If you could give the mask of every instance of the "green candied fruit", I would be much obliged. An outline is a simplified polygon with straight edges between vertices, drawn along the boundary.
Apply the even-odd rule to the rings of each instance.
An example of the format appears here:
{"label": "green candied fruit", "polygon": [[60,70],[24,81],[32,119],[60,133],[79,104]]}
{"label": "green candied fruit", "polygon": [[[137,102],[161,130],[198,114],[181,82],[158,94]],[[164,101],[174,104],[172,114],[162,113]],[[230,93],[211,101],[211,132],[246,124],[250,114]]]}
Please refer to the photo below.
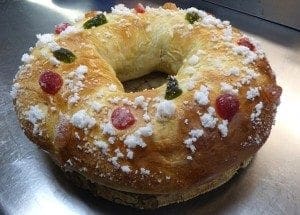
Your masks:
{"label": "green candied fruit", "polygon": [[65,63],[72,63],[76,58],[76,57],[70,50],[63,48],[61,48],[53,52],[53,56],[54,55],[56,59]]}
{"label": "green candied fruit", "polygon": [[198,21],[200,17],[199,17],[198,13],[194,12],[188,12],[186,15],[185,19],[188,21],[190,21],[188,22],[192,24],[197,21]]}
{"label": "green candied fruit", "polygon": [[181,95],[182,94],[182,90],[179,88],[178,81],[172,76],[168,76],[167,80],[168,82],[167,81],[167,86],[166,90],[165,99],[170,100],[171,100]]}
{"label": "green candied fruit", "polygon": [[83,25],[84,28],[86,29],[90,29],[90,28],[99,26],[104,24],[107,23],[107,20],[104,14],[99,14],[94,17],[86,21]]}

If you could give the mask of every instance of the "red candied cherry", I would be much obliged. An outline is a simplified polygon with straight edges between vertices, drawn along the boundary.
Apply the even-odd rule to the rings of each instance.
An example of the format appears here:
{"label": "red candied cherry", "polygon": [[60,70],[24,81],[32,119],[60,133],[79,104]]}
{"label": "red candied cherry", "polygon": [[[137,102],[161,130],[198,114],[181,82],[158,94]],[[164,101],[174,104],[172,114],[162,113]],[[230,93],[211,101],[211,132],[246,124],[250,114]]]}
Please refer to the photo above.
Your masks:
{"label": "red candied cherry", "polygon": [[117,107],[113,112],[111,116],[112,125],[116,128],[120,130],[123,130],[129,127],[134,124],[136,120],[135,119],[133,115],[128,108],[124,107]]}
{"label": "red candied cherry", "polygon": [[55,25],[55,33],[58,34],[59,34],[63,31],[69,26],[71,25],[68,23],[64,23],[66,22],[62,23],[61,23],[57,25]]}
{"label": "red candied cherry", "polygon": [[239,109],[239,101],[237,97],[233,95],[229,94],[222,94],[224,95],[220,95],[216,100],[216,110],[218,114],[220,117],[229,121],[230,121],[237,112]]}
{"label": "red candied cherry", "polygon": [[144,6],[140,3],[138,3],[134,8],[137,13],[144,13],[145,11],[145,10]]}
{"label": "red candied cherry", "polygon": [[44,92],[54,95],[55,94],[59,91],[63,83],[63,81],[61,77],[58,73],[53,72],[49,70],[47,70],[41,74],[39,80],[39,84]]}
{"label": "red candied cherry", "polygon": [[251,51],[255,51],[255,47],[250,41],[247,37],[242,37],[244,38],[240,38],[237,42],[237,44],[243,46],[248,47]]}

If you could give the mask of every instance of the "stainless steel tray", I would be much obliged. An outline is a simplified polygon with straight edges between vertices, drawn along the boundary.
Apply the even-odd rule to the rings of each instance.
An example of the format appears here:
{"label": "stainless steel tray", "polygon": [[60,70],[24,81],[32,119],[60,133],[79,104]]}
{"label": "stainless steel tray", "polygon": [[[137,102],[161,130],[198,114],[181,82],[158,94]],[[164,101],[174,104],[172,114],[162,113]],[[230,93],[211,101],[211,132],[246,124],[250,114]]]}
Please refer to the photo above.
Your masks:
{"label": "stainless steel tray", "polygon": [[[18,124],[12,105],[9,93],[12,80],[17,70],[22,54],[35,43],[35,34],[45,32],[51,32],[54,25],[63,21],[69,16],[73,17],[84,10],[92,9],[109,10],[111,6],[119,2],[111,1],[86,1],[30,0],[25,1],[15,0],[9,1],[0,1],[0,108],[0,214],[127,214],[139,214],[143,212],[131,208],[114,204],[102,199],[94,197],[87,192],[75,187],[66,180],[61,172],[50,160],[46,154],[38,149],[25,137]],[[187,202],[162,208],[154,211],[146,211],[145,214],[270,214],[300,214],[300,128],[299,124],[300,118],[300,32],[292,29],[262,20],[203,1],[177,1],[182,8],[193,6],[206,10],[223,19],[230,20],[233,25],[261,40],[271,65],[277,74],[278,83],[283,87],[282,103],[278,110],[277,121],[267,142],[259,152],[248,169],[242,171],[228,183],[216,190]],[[161,5],[163,1],[152,1],[151,5]],[[126,1],[126,5],[133,6],[135,1]]]}

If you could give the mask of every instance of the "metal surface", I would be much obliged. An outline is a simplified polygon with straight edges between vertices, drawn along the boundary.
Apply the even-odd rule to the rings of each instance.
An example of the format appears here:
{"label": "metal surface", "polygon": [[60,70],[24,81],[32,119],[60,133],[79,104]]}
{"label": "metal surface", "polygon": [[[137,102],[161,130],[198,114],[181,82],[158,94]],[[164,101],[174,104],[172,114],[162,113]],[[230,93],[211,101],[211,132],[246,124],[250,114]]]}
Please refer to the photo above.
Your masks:
{"label": "metal surface", "polygon": [[300,15],[299,11],[300,5],[300,1],[298,0],[279,1],[269,0],[252,0],[248,1],[242,0],[206,0],[209,2],[219,5],[231,8],[232,9],[240,11],[244,13],[250,14],[254,16],[260,17],[267,20],[294,28],[300,30]]}
{"label": "metal surface", "polygon": [[[0,98],[0,214],[141,214],[141,212],[131,208],[120,206],[92,196],[87,192],[72,186],[64,177],[61,172],[50,160],[46,154],[38,149],[25,137],[18,124],[12,105],[9,93],[12,80],[20,63],[20,58],[35,42],[35,34],[52,31],[55,24],[65,20],[67,16],[73,16],[89,8],[107,10],[117,2],[110,1],[101,2],[93,1],[65,1],[33,1],[1,0],[0,5]],[[201,1],[193,1],[189,3],[182,1],[178,1],[181,7],[195,6],[208,11],[223,19],[231,20],[233,25],[261,40],[271,65],[276,72],[278,81],[283,88],[282,103],[278,110],[276,123],[267,142],[259,152],[248,169],[242,171],[228,183],[216,190],[187,202],[162,208],[155,211],[148,211],[142,213],[149,214],[281,214],[300,214],[300,128],[299,124],[300,118],[300,33],[290,29]],[[127,2],[128,7],[134,5],[133,1]],[[152,5],[163,3],[155,1]]]}

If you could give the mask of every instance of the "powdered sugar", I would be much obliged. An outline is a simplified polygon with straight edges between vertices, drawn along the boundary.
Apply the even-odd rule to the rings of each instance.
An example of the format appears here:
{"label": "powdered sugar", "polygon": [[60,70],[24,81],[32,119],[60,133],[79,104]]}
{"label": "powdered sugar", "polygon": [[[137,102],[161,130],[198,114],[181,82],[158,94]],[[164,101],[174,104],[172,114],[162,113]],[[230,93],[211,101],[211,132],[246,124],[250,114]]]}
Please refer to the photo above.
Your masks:
{"label": "powdered sugar", "polygon": [[223,28],[223,32],[224,36],[223,34],[223,40],[227,42],[230,42],[232,39],[232,28],[229,24],[224,30]]}
{"label": "powdered sugar", "polygon": [[141,127],[136,130],[135,133],[136,135],[141,136],[147,137],[152,135],[153,133],[153,129],[152,124],[148,123],[145,127]]}
{"label": "powdered sugar", "polygon": [[130,106],[134,104],[132,103],[134,102],[130,101],[127,97],[122,99],[122,103],[125,105],[129,105]]}
{"label": "powdered sugar", "polygon": [[261,45],[258,41],[253,38],[248,36],[244,34],[243,36],[244,38],[248,38],[248,39],[250,42],[251,43],[255,46],[255,51],[259,58],[262,59],[264,57],[265,57],[264,51],[262,50]]}
{"label": "powdered sugar", "polygon": [[133,151],[129,149],[126,149],[127,152],[126,157],[129,159],[133,159]]}
{"label": "powdered sugar", "polygon": [[195,81],[193,79],[189,79],[186,84],[187,89],[190,91],[194,89],[195,87]]}
{"label": "powdered sugar", "polygon": [[205,11],[199,10],[198,9],[194,7],[191,7],[185,10],[187,11],[185,12],[190,13],[195,13],[199,15],[199,17],[203,18],[208,15],[207,14]]}
{"label": "powdered sugar", "polygon": [[218,128],[220,132],[222,137],[226,137],[228,134],[228,126],[227,128],[228,124],[228,120],[222,120],[222,121],[218,126]]}
{"label": "powdered sugar", "polygon": [[132,13],[130,9],[124,6],[126,5],[122,4],[117,4],[119,5],[115,5],[114,7],[111,7],[111,10],[112,14],[125,15],[132,15]]}
{"label": "powdered sugar", "polygon": [[80,32],[80,29],[75,26],[68,26],[65,30],[60,33],[60,35],[64,37],[69,35],[72,34]]}
{"label": "powdered sugar", "polygon": [[228,76],[232,75],[235,76],[239,76],[240,69],[236,67],[232,67],[232,69],[231,67],[225,75]]}
{"label": "powdered sugar", "polygon": [[108,148],[108,144],[105,142],[101,140],[97,140],[95,141],[94,142],[94,143],[97,147],[101,149],[103,154],[107,154]]}
{"label": "powdered sugar", "polygon": [[263,108],[263,104],[264,103],[260,102],[255,106],[255,110],[251,113],[250,118],[252,119],[250,120],[254,122],[256,121],[260,121],[259,117],[261,114]]}
{"label": "powdered sugar", "polygon": [[83,89],[84,85],[83,82],[85,78],[85,74],[89,71],[88,70],[87,66],[83,65],[80,65],[73,71],[69,73],[66,80],[65,79],[65,83],[70,91],[71,95],[68,98],[68,102],[70,105],[74,104],[78,102],[80,98],[79,96],[79,92]]}
{"label": "powdered sugar", "polygon": [[199,57],[196,55],[192,55],[188,60],[188,64],[192,66],[196,65],[199,61]]}
{"label": "powdered sugar", "polygon": [[114,136],[112,136],[108,138],[108,142],[111,144],[114,144],[115,140],[116,142],[116,137]]}
{"label": "powdered sugar", "polygon": [[203,18],[201,22],[203,25],[210,28],[218,26],[216,27],[223,27],[223,25],[220,19],[218,19],[211,15],[207,15],[204,17]]}
{"label": "powdered sugar", "polygon": [[70,124],[71,123],[76,127],[82,129],[86,128],[89,129],[93,127],[95,125],[96,121],[94,118],[87,114],[86,110],[81,110],[73,114],[73,115],[70,120]]}
{"label": "powdered sugar", "polygon": [[140,167],[140,174],[143,175],[150,175],[150,170],[148,170],[142,167],[141,169]]}
{"label": "powdered sugar", "polygon": [[246,73],[246,75],[245,76],[241,78],[240,82],[242,83],[240,84],[250,84],[251,80],[255,79],[260,75],[254,71],[254,70],[246,68],[244,68],[244,69]]}
{"label": "powdered sugar", "polygon": [[80,99],[80,98],[78,94],[79,93],[74,93],[73,95],[69,96],[68,101],[69,104],[71,105],[77,103]]}
{"label": "powdered sugar", "polygon": [[22,55],[21,60],[23,62],[28,64],[29,63],[34,59],[34,56],[30,55],[26,53]]}
{"label": "powdered sugar", "polygon": [[99,112],[103,107],[104,106],[100,103],[96,101],[93,101],[89,103],[91,107],[95,112]]}
{"label": "powdered sugar", "polygon": [[108,86],[108,90],[112,92],[116,92],[117,90],[117,86],[113,84],[109,84]]}
{"label": "powdered sugar", "polygon": [[61,48],[54,40],[50,42],[49,41],[48,46],[52,52],[60,49]]}
{"label": "powdered sugar", "polygon": [[53,56],[48,56],[49,61],[52,65],[56,65],[55,66],[60,64],[60,61],[58,60]]}
{"label": "powdered sugar", "polygon": [[242,55],[244,57],[243,64],[247,64],[251,63],[257,59],[258,57],[256,53],[252,51],[247,47],[243,46],[233,45],[232,49],[235,54],[238,55]]}
{"label": "powdered sugar", "polygon": [[16,98],[21,87],[19,83],[14,83],[12,86],[12,88],[10,92],[11,97],[14,99]]}
{"label": "powdered sugar", "polygon": [[88,67],[84,65],[81,65],[76,68],[75,73],[78,79],[82,80],[84,79],[84,75],[88,72]]}
{"label": "powdered sugar", "polygon": [[207,87],[203,85],[201,85],[200,90],[195,92],[194,97],[195,101],[200,105],[206,105],[210,102],[208,97],[209,93],[209,91],[208,87]]}
{"label": "powdered sugar", "polygon": [[107,100],[111,103],[114,104],[118,104],[122,99],[120,97],[116,96],[115,97],[111,97]]}
{"label": "powdered sugar", "polygon": [[116,151],[114,151],[116,155],[116,157],[121,158],[125,157],[124,156],[124,155],[120,150],[118,147],[117,149],[114,150]]}
{"label": "powdered sugar", "polygon": [[38,105],[34,105],[36,106],[30,106],[28,111],[26,113],[28,121],[29,121],[33,124],[37,123],[39,121],[43,120],[45,117],[45,113],[40,109]]}
{"label": "powdered sugar", "polygon": [[102,131],[103,134],[110,135],[116,135],[116,131],[111,123],[112,122],[107,122],[109,123],[102,123],[100,127],[101,127]]}
{"label": "powdered sugar", "polygon": [[127,135],[124,141],[124,143],[127,147],[132,148],[137,148],[135,147],[139,146],[143,148],[146,147],[146,144],[141,137],[133,134],[131,135]]}
{"label": "powdered sugar", "polygon": [[131,172],[131,170],[129,166],[127,165],[123,165],[125,166],[121,166],[121,170],[126,173],[127,173],[127,174]]}
{"label": "powdered sugar", "polygon": [[187,66],[186,69],[185,67],[183,71],[189,75],[192,76],[194,73],[195,75],[196,69],[195,68],[191,66]]}
{"label": "powdered sugar", "polygon": [[54,39],[54,35],[52,34],[38,34],[35,36],[39,39],[38,40],[36,44],[37,48],[38,47],[48,46],[51,51],[55,51],[59,49],[60,49],[60,47],[56,42]]}
{"label": "powdered sugar", "polygon": [[256,97],[260,96],[259,89],[258,87],[252,88],[251,86],[250,88],[247,92],[246,94],[246,98],[249,100],[252,100],[252,102],[255,98]]}
{"label": "powdered sugar", "polygon": [[44,120],[46,115],[39,107],[40,106],[36,105],[34,106],[30,106],[28,111],[25,112],[26,118],[28,121],[32,123],[34,127],[33,128],[33,134],[36,134],[40,132],[39,127],[39,123],[43,121],[41,120]]}
{"label": "powdered sugar", "polygon": [[143,118],[145,122],[149,122],[151,119],[148,113],[147,112],[143,114]]}
{"label": "powdered sugar", "polygon": [[115,157],[108,158],[108,161],[112,163],[116,168],[120,168],[120,164],[118,162],[118,157],[115,156]]}
{"label": "powdered sugar", "polygon": [[147,104],[149,103],[145,102],[145,97],[143,96],[139,96],[137,97],[136,97],[134,101],[134,105],[137,107],[140,107],[144,109],[149,105]]}
{"label": "powdered sugar", "polygon": [[138,146],[142,147],[142,148],[146,147],[146,144],[142,138],[143,137],[147,137],[152,135],[153,133],[153,129],[151,124],[147,124],[145,127],[141,127],[134,132],[133,134],[127,135],[124,141],[124,144],[129,148],[135,148]]}
{"label": "powdered sugar", "polygon": [[208,113],[204,113],[200,118],[201,122],[203,127],[208,128],[214,128],[218,120],[218,119],[214,117],[215,111],[216,110],[212,107],[210,107],[206,110],[208,110]]}
{"label": "powdered sugar", "polygon": [[52,34],[38,34],[35,36],[39,39],[38,40],[36,44],[37,47],[40,47],[46,45],[51,42],[54,42],[54,35]]}
{"label": "powdered sugar", "polygon": [[190,149],[192,153],[194,153],[196,149],[196,147],[192,144],[195,143],[204,133],[205,132],[201,129],[192,129],[189,133],[189,139],[188,137],[185,141],[184,139],[184,145],[185,143],[186,147]]}
{"label": "powdered sugar", "polygon": [[220,83],[221,87],[221,91],[224,93],[228,93],[233,95],[237,95],[238,93],[238,89],[233,89],[235,88],[231,85],[227,83],[223,82]]}
{"label": "powdered sugar", "polygon": [[159,120],[163,120],[167,118],[170,118],[175,114],[176,108],[175,104],[171,101],[167,100],[163,100],[158,103],[156,109],[157,107],[156,115]]}

